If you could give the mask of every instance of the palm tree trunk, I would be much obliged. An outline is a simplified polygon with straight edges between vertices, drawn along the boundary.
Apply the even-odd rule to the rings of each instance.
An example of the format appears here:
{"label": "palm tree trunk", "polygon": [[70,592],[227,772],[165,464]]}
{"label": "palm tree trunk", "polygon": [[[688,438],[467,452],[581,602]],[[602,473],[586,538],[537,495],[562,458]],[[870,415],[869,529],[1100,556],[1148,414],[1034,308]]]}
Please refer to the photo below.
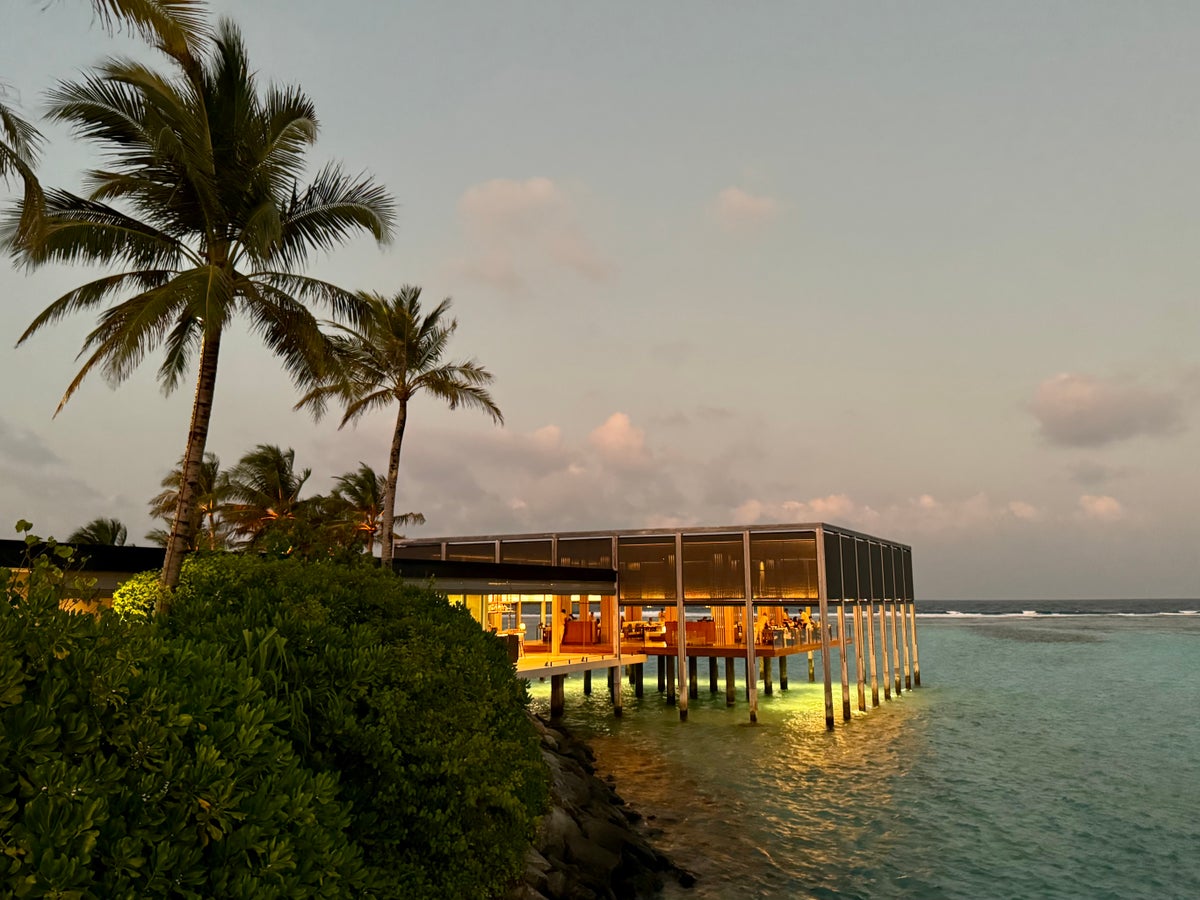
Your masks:
{"label": "palm tree trunk", "polygon": [[[218,330],[215,334],[206,334],[202,342],[197,383],[175,517],[167,547],[161,579],[163,585],[172,589],[177,586],[184,557],[192,545],[193,518],[192,513],[197,498],[214,392],[221,335]],[[155,615],[166,616],[169,612],[169,599],[161,597]]]}
{"label": "palm tree trunk", "polygon": [[382,548],[381,559],[383,568],[390,572],[392,568],[396,491],[398,479],[399,463],[407,415],[407,400],[401,399],[399,403],[396,425],[391,446],[382,514],[381,533]]}

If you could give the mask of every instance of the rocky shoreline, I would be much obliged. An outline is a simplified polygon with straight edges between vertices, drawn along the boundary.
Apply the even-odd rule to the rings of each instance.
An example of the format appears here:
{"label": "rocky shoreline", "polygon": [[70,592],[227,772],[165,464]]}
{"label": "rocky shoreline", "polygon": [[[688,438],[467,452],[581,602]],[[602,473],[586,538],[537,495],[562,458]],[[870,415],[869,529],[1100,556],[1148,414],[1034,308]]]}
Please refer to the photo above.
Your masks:
{"label": "rocky shoreline", "polygon": [[524,878],[509,895],[509,900],[622,900],[655,897],[669,878],[688,888],[694,883],[696,877],[676,865],[648,842],[652,834],[641,815],[629,808],[608,782],[596,775],[592,749],[560,727],[534,715],[535,724],[541,736],[541,750],[551,775],[551,804],[527,857]]}

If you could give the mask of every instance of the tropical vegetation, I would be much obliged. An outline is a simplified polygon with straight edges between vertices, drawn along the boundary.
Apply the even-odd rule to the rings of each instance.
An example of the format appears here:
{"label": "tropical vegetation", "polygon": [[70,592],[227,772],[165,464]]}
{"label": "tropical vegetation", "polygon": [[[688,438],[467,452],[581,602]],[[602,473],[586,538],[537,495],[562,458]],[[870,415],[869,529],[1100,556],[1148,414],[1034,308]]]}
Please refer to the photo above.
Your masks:
{"label": "tropical vegetation", "polygon": [[363,292],[358,295],[363,308],[356,325],[344,325],[331,321],[334,364],[316,372],[312,386],[296,405],[322,417],[330,400],[344,405],[340,428],[373,410],[394,408],[396,415],[388,461],[381,525],[383,536],[382,558],[385,568],[391,565],[393,552],[392,541],[385,538],[393,533],[400,456],[407,423],[409,401],[423,392],[446,403],[451,410],[463,406],[482,410],[501,425],[504,417],[487,389],[494,376],[474,359],[451,363],[443,359],[458,322],[448,314],[452,302],[448,297],[427,313],[421,312],[421,287],[406,286],[392,296]]}
{"label": "tropical vegetation", "polygon": [[74,530],[67,538],[67,542],[73,544],[105,545],[112,546],[124,546],[128,536],[127,527],[117,518],[99,517]]}
{"label": "tropical vegetation", "polygon": [[[113,271],[66,292],[34,319],[17,343],[74,313],[99,311],[98,323],[83,342],[84,363],[62,397],[60,410],[90,373],[99,370],[112,384],[124,381],[150,352],[163,351],[157,375],[164,392],[174,391],[194,364],[195,392],[175,515],[163,570],[163,583],[174,586],[192,538],[193,513],[210,421],[222,339],[237,318],[244,318],[295,379],[308,381],[325,368],[328,344],[310,307],[318,306],[355,321],[362,305],[353,293],[300,272],[312,251],[332,248],[359,231],[387,241],[391,230],[394,201],[371,177],[351,177],[335,164],[326,165],[305,185],[306,150],[314,143],[319,125],[313,104],[297,86],[260,89],[237,26],[223,19],[211,37],[200,32],[198,13],[174,30],[151,31],[153,44],[167,59],[163,70],[131,60],[111,58],[77,80],[62,82],[49,95],[48,115],[100,147],[108,167],[89,172],[84,196],[60,189],[45,190],[44,214],[35,241],[20,238],[28,204],[22,204],[7,228],[7,242],[19,261],[33,268],[53,263],[101,265]],[[156,4],[111,3],[112,9],[148,6],[191,8],[163,1]]]}

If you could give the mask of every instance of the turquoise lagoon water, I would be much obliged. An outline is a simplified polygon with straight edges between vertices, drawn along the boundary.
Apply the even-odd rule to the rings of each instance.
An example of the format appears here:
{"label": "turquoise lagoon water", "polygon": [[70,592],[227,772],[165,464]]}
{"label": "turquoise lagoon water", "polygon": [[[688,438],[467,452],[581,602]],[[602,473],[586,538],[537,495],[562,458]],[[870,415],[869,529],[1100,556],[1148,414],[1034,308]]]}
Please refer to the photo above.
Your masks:
{"label": "turquoise lagoon water", "polygon": [[[663,702],[649,664],[644,699],[623,688],[624,718],[614,718],[602,678],[589,699],[579,679],[569,680],[565,724],[592,743],[600,773],[611,775],[620,794],[648,818],[657,844],[700,878],[693,889],[668,888],[665,897],[1061,898],[1200,898],[1200,615],[1020,615],[937,615],[918,618],[923,687],[870,710],[842,724],[840,685],[834,684],[837,729],[825,731],[822,686],[809,683],[800,657],[793,657],[789,691],[760,699],[760,724],[751,727],[745,702],[726,709],[723,692],[710,695],[706,660],[700,662],[700,698],[691,700],[687,723]],[[548,713],[548,684],[533,683],[534,707]]]}

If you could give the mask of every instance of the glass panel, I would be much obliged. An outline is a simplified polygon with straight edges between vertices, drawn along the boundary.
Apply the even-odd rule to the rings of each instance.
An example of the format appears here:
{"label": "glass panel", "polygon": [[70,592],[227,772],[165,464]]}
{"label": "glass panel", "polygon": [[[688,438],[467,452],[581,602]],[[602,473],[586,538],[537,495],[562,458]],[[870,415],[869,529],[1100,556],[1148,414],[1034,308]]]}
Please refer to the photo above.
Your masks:
{"label": "glass panel", "polygon": [[731,599],[744,597],[743,546],[741,536],[721,535],[685,535],[683,539],[684,583],[684,600]]}
{"label": "glass panel", "polygon": [[816,555],[816,540],[814,532],[800,533],[751,534],[751,564],[754,577],[754,597],[764,599],[818,599]]}
{"label": "glass panel", "polygon": [[547,565],[551,564],[552,556],[552,545],[549,539],[542,540],[510,541],[501,541],[501,561],[507,563],[521,563]]}
{"label": "glass panel", "polygon": [[558,539],[558,565],[597,568],[612,568],[612,543],[611,538]]}
{"label": "glass panel", "polygon": [[857,553],[857,542],[853,537],[846,535],[841,535],[843,590],[842,598],[849,600],[861,599],[860,587],[859,566],[860,565]]}
{"label": "glass panel", "polygon": [[825,565],[827,595],[828,599],[841,599],[843,595],[843,584],[841,560],[841,543],[842,539],[838,534],[826,531],[824,535]]}
{"label": "glass panel", "polygon": [[913,584],[913,576],[911,550],[906,549],[902,550],[897,547],[897,551],[902,557],[903,593],[903,599],[907,601],[914,601]]}
{"label": "glass panel", "polygon": [[885,583],[884,587],[886,598],[894,600],[900,599],[903,592],[903,580],[902,561],[897,552],[897,548],[886,546],[882,549],[885,559]]}
{"label": "glass panel", "polygon": [[870,545],[865,540],[856,540],[857,568],[857,580],[858,592],[856,598],[860,600],[869,599],[878,599],[871,590],[873,570],[878,566],[870,552]]}
{"label": "glass panel", "polygon": [[621,601],[637,600],[658,601],[676,599],[674,537],[635,538],[621,537],[619,541],[618,566]]}
{"label": "glass panel", "polygon": [[871,583],[872,599],[878,600],[893,599],[895,595],[893,590],[889,592],[888,587],[889,581],[894,589],[894,582],[892,578],[892,561],[890,552],[886,554],[882,545],[875,543],[871,545]]}
{"label": "glass panel", "polygon": [[437,542],[424,544],[408,544],[396,547],[394,551],[394,557],[400,559],[441,559],[441,543]]}
{"label": "glass panel", "polygon": [[447,543],[447,560],[495,562],[495,544],[491,542],[480,542],[478,543]]}

